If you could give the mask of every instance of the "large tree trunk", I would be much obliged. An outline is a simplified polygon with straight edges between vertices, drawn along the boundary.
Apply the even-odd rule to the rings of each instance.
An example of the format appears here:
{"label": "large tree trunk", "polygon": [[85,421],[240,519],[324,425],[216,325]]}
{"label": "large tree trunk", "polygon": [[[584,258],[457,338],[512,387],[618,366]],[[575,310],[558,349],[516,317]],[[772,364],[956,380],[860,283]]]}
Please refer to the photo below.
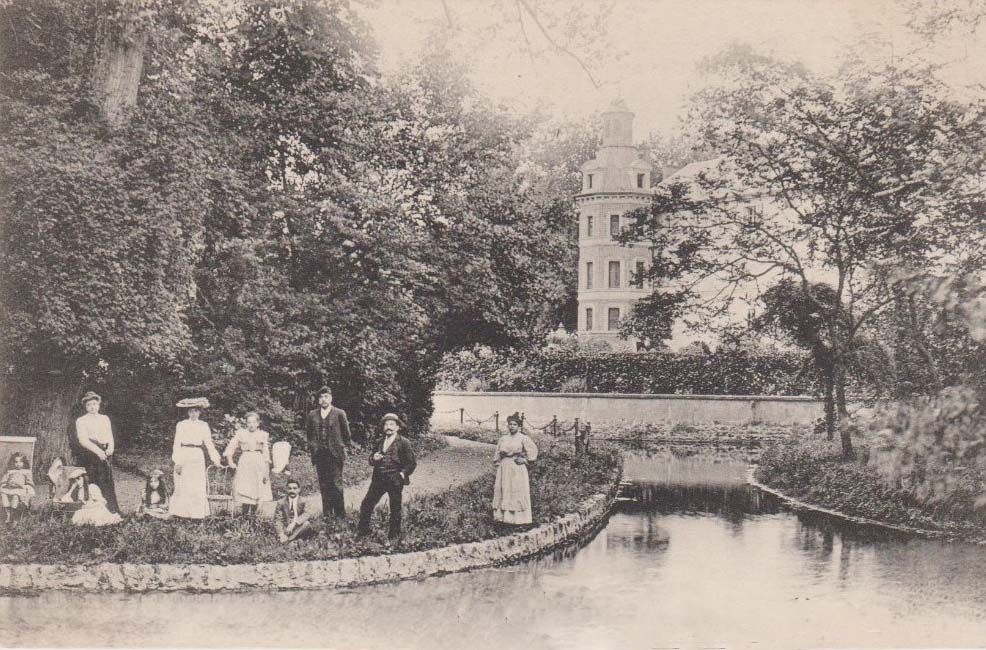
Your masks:
{"label": "large tree trunk", "polygon": [[907,329],[914,344],[927,370],[930,374],[931,387],[936,395],[943,389],[943,382],[937,361],[932,354],[920,322],[913,296],[907,296],[906,313],[909,325]]}
{"label": "large tree trunk", "polygon": [[841,357],[836,357],[834,364],[836,406],[839,425],[840,436],[843,458],[848,460],[855,458],[851,437],[851,429],[849,425],[845,391],[845,369]]}
{"label": "large tree trunk", "polygon": [[827,440],[833,441],[837,423],[834,387],[834,378],[830,367],[824,370],[823,379],[825,394],[824,400],[826,432]]}
{"label": "large tree trunk", "polygon": [[92,74],[92,84],[93,100],[103,118],[111,127],[116,128],[124,123],[128,112],[136,106],[143,65],[144,53],[147,43],[147,32],[138,30],[132,17],[136,5],[132,3],[126,3],[121,8],[122,18],[103,19],[97,37],[99,41]]}
{"label": "large tree trunk", "polygon": [[35,450],[32,465],[36,479],[44,475],[53,459],[60,456],[69,465],[72,461],[69,434],[74,431],[73,412],[81,393],[81,381],[76,374],[47,374],[29,377],[11,375],[4,379],[0,401],[0,432],[7,435],[36,437]]}

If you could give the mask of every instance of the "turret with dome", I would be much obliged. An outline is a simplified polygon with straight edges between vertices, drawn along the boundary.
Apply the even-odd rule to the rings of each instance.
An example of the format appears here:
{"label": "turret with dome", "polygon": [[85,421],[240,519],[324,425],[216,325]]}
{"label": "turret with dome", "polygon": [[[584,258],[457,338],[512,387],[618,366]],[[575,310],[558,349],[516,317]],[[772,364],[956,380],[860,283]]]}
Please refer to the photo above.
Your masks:
{"label": "turret with dome", "polygon": [[575,198],[579,224],[579,249],[578,336],[589,340],[604,340],[615,350],[633,350],[638,347],[635,339],[620,339],[618,333],[620,320],[626,317],[635,301],[649,293],[649,288],[636,281],[636,275],[643,271],[652,251],[642,246],[623,246],[615,239],[627,223],[625,213],[649,205],[652,195],[649,162],[642,159],[640,152],[633,142],[633,114],[622,100],[616,100],[602,116],[603,126],[602,143],[594,158],[581,165],[582,190]]}

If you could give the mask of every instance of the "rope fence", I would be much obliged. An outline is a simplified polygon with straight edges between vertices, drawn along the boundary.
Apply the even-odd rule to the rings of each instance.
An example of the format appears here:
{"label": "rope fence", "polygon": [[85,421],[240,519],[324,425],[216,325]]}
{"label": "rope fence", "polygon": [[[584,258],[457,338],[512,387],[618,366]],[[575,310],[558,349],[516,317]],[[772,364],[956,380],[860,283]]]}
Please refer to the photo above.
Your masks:
{"label": "rope fence", "polygon": [[[520,413],[521,423],[522,428],[529,430],[543,432],[556,438],[573,434],[575,443],[576,455],[582,455],[588,451],[591,434],[591,422],[581,422],[578,417],[571,420],[559,420],[557,415],[553,416],[551,420],[540,426],[526,424],[526,417],[524,413]],[[460,424],[464,425],[468,424],[482,428],[492,422],[494,431],[500,433],[500,414],[498,410],[490,416],[485,418],[475,417],[462,408],[443,411],[435,413],[444,415],[458,413]]]}

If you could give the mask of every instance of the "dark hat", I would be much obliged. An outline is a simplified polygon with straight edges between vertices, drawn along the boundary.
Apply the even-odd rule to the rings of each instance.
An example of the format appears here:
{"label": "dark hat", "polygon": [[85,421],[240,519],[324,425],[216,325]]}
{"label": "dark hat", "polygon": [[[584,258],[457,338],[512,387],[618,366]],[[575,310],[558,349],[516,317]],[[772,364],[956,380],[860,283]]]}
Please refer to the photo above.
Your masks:
{"label": "dark hat", "polygon": [[93,391],[87,391],[81,400],[81,403],[84,404],[94,400],[101,403],[101,397]]}
{"label": "dark hat", "polygon": [[209,408],[210,405],[208,399],[203,397],[198,397],[196,398],[186,398],[179,401],[176,405],[179,408],[195,408],[200,409]]}
{"label": "dark hat", "polygon": [[332,395],[332,390],[329,386],[323,386],[317,391],[317,395],[327,394]]}
{"label": "dark hat", "polygon": [[509,415],[506,419],[507,423],[514,422],[519,425],[523,424],[522,418],[518,412],[514,412],[513,414]]}
{"label": "dark hat", "polygon": [[392,413],[387,413],[381,418],[380,425],[383,426],[383,424],[389,420],[396,422],[400,428],[406,428],[403,422],[396,414]]}

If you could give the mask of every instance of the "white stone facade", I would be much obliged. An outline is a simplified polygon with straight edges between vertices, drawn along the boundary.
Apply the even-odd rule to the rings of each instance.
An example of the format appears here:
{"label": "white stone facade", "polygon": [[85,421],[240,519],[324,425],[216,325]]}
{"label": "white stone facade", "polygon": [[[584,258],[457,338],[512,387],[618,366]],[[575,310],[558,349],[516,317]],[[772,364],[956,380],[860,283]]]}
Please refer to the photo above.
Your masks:
{"label": "white stone facade", "polygon": [[621,246],[614,238],[628,223],[626,213],[649,205],[652,195],[649,163],[642,159],[639,150],[633,143],[632,127],[634,114],[618,101],[610,111],[603,114],[603,142],[593,159],[581,165],[583,189],[575,198],[579,222],[578,293],[578,336],[585,340],[604,340],[615,350],[637,350],[637,340],[618,337],[619,322],[629,314],[635,301],[651,292],[648,287],[635,282],[635,274],[648,266],[652,253],[650,249],[639,244],[635,246]]}

